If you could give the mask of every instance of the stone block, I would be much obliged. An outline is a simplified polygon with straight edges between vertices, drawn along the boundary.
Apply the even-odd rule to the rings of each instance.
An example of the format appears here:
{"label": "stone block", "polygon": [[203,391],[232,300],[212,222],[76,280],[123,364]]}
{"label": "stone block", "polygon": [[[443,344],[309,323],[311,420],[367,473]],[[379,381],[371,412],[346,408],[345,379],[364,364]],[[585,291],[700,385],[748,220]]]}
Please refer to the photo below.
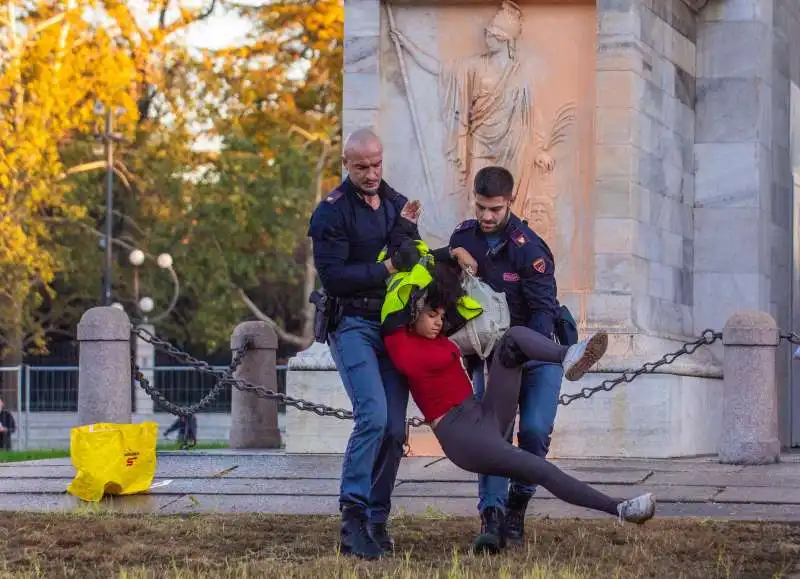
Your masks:
{"label": "stone block", "polygon": [[696,80],[694,76],[679,66],[675,66],[674,87],[672,93],[684,106],[690,109],[694,109],[696,98]]}
{"label": "stone block", "polygon": [[635,110],[630,108],[604,108],[601,114],[598,114],[596,120],[596,142],[600,144],[617,145],[629,144],[633,142],[633,131],[634,123],[638,117]]}
{"label": "stone block", "polygon": [[605,253],[630,255],[636,244],[637,222],[631,219],[596,218],[594,228],[594,249],[597,254]]}
{"label": "stone block", "polygon": [[[286,452],[292,454],[340,454],[344,452],[353,427],[353,420],[343,420],[332,417],[322,417],[315,414],[288,407],[286,414]],[[288,395],[351,411],[352,406],[343,386],[339,374],[335,369],[320,370],[290,367],[287,376],[286,388]],[[411,451],[414,456],[442,456],[442,451],[430,428],[425,426],[420,428],[412,428],[410,432],[410,441]],[[410,399],[407,413],[407,417],[422,416],[418,408]]]}
{"label": "stone block", "polygon": [[377,36],[380,34],[381,22],[381,4],[380,0],[345,0],[344,5],[345,14],[344,25],[344,32],[345,38],[361,36]]}
{"label": "stone block", "polygon": [[613,328],[623,331],[626,329],[633,330],[634,328],[631,318],[632,312],[632,295],[616,294],[594,293],[588,296],[586,300],[586,318],[587,328],[600,328],[604,329]]}
{"label": "stone block", "polygon": [[594,189],[595,201],[595,213],[597,217],[616,218],[638,218],[639,210],[638,208],[641,202],[639,187],[632,183],[628,177],[607,177],[596,181]]}
{"label": "stone block", "polygon": [[373,129],[374,131],[379,132],[379,113],[377,109],[351,109],[345,108],[342,112],[342,133],[345,137],[357,129],[368,127]]}
{"label": "stone block", "polygon": [[745,307],[754,308],[766,307],[769,301],[768,296],[769,280],[767,276],[756,273],[721,273],[696,271],[694,277],[694,294],[695,308],[694,312],[695,332],[699,332],[706,328],[721,329],[729,316],[738,309]]}
{"label": "stone block", "polygon": [[761,149],[755,141],[748,143],[699,143],[695,145],[695,198],[698,207],[757,207],[759,203],[760,173],[759,175]]}
{"label": "stone block", "polygon": [[697,143],[720,142],[737,142],[758,140],[764,144],[768,143],[772,124],[766,125],[772,102],[770,87],[757,78],[702,78],[697,81],[696,138]]}
{"label": "stone block", "polygon": [[345,39],[344,48],[344,70],[345,74],[357,73],[372,74],[377,75],[379,71],[378,58],[379,36],[353,36]]}
{"label": "stone block", "polygon": [[641,76],[633,72],[622,70],[604,70],[598,72],[596,76],[596,105],[598,109],[613,108],[638,108],[639,103],[638,96],[640,89],[640,85],[644,82]]}
{"label": "stone block", "polygon": [[[706,378],[693,378],[666,374],[643,375],[628,385],[621,385],[611,392],[599,392],[587,400],[578,400],[558,411],[549,456],[555,458],[594,456],[617,457],[642,457],[663,458],[702,455],[715,453],[718,447],[721,410],[719,401],[723,381]],[[596,386],[609,375],[588,374],[581,381],[562,383],[562,393],[578,392],[581,387]]]}
{"label": "stone block", "polygon": [[715,207],[713,208],[695,208],[695,241],[696,245],[694,266],[696,272],[734,272],[742,274],[755,274],[760,272],[764,261],[762,245],[759,241],[761,227],[758,212],[751,208]]}
{"label": "stone block", "polygon": [[380,79],[377,74],[365,73],[349,73],[344,75],[344,100],[348,109],[378,109],[380,104]]}
{"label": "stone block", "polygon": [[597,21],[597,31],[599,35],[631,35],[638,38],[641,34],[641,28],[642,24],[640,16],[638,12],[633,10],[621,11],[608,11],[598,10]]}
{"label": "stone block", "polygon": [[771,51],[772,47],[768,25],[758,22],[710,22],[702,29],[698,39],[698,63],[696,77],[701,78],[748,78],[757,77],[769,82],[771,70]]}
{"label": "stone block", "polygon": [[614,12],[627,12],[632,10],[634,4],[634,0],[597,0],[597,9],[598,13],[602,14]]}
{"label": "stone block", "polygon": [[[640,151],[634,145],[610,145],[604,144],[596,147],[596,179],[600,180],[612,177],[626,177],[630,178],[634,173],[635,168],[638,168],[638,155]],[[602,115],[602,110],[597,112]]]}
{"label": "stone block", "polygon": [[664,54],[669,60],[692,76],[696,75],[697,49],[695,43],[691,40],[673,28],[668,26],[666,29],[665,38]]}
{"label": "stone block", "polygon": [[769,24],[773,23],[773,4],[774,0],[725,0],[709,2],[706,6],[699,14],[699,18],[708,23],[721,21],[726,22],[756,21]]}
{"label": "stone block", "polygon": [[614,293],[632,293],[634,290],[634,257],[630,255],[600,253],[595,255],[595,283],[594,287],[595,291]]}

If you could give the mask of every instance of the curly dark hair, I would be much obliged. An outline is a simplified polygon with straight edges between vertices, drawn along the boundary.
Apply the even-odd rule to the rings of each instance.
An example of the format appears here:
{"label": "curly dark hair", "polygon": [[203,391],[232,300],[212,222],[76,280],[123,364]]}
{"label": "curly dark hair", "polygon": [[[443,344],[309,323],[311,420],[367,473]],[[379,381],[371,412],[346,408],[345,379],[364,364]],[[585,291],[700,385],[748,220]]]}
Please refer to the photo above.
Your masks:
{"label": "curly dark hair", "polygon": [[432,309],[442,308],[448,310],[455,306],[457,300],[465,294],[461,282],[462,271],[459,265],[442,262],[437,262],[432,274],[433,280],[431,284],[427,287],[426,306]]}

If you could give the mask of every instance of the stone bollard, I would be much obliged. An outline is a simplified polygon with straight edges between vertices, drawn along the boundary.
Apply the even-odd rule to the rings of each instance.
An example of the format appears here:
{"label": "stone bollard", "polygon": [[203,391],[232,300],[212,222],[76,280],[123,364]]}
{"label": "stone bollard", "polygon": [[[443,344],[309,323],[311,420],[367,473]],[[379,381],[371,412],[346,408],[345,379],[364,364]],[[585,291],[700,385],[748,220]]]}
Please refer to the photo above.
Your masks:
{"label": "stone bollard", "polygon": [[[255,449],[281,448],[281,438],[278,423],[278,408],[277,401],[264,399],[251,392],[245,392],[233,387],[231,406],[231,423],[229,439],[229,447],[233,449]],[[263,386],[270,390],[277,391],[276,353],[278,342],[276,334],[265,322],[257,321],[240,323],[234,330],[231,340],[231,348],[235,350],[242,347],[247,339],[252,343],[234,376],[250,383]]]}
{"label": "stone bollard", "polygon": [[749,465],[774,463],[780,460],[780,443],[778,433],[776,366],[776,352],[779,334],[776,322],[769,314],[759,311],[743,310],[734,313],[727,321],[723,330],[724,357],[723,366],[723,412],[719,456],[720,463]]}
{"label": "stone bollard", "polygon": [[111,307],[95,307],[84,313],[77,327],[77,336],[79,346],[78,426],[87,425],[101,422],[120,423],[131,423],[132,394],[131,349],[131,325],[128,317],[124,311]]}

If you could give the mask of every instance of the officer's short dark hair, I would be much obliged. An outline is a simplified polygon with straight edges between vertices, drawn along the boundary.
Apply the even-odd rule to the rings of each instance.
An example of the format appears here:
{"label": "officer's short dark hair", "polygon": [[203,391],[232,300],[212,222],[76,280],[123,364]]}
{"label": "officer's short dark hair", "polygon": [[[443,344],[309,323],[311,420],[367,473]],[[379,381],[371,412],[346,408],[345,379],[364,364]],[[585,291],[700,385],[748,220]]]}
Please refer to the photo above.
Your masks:
{"label": "officer's short dark hair", "polygon": [[514,184],[514,179],[510,171],[502,167],[496,166],[488,166],[479,170],[474,179],[474,190],[476,195],[487,197],[499,197],[510,198],[513,196]]}

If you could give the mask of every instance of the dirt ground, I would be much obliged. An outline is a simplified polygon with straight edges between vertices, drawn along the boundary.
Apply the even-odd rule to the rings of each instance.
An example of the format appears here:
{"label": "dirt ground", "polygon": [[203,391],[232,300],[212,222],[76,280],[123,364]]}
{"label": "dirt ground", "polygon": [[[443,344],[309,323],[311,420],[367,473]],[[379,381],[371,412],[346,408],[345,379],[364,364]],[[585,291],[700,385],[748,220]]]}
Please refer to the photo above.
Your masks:
{"label": "dirt ground", "polygon": [[614,520],[593,521],[528,519],[528,546],[496,556],[474,556],[469,550],[479,521],[475,518],[428,516],[395,518],[390,525],[399,549],[395,555],[377,562],[363,562],[336,555],[337,521],[334,517],[246,515],[124,516],[99,513],[57,514],[3,513],[0,517],[0,577],[142,578],[146,577],[199,578],[296,577],[524,577],[543,578],[646,577],[657,578],[743,578],[800,577],[800,525],[667,520],[653,521],[642,527],[617,525]]}

